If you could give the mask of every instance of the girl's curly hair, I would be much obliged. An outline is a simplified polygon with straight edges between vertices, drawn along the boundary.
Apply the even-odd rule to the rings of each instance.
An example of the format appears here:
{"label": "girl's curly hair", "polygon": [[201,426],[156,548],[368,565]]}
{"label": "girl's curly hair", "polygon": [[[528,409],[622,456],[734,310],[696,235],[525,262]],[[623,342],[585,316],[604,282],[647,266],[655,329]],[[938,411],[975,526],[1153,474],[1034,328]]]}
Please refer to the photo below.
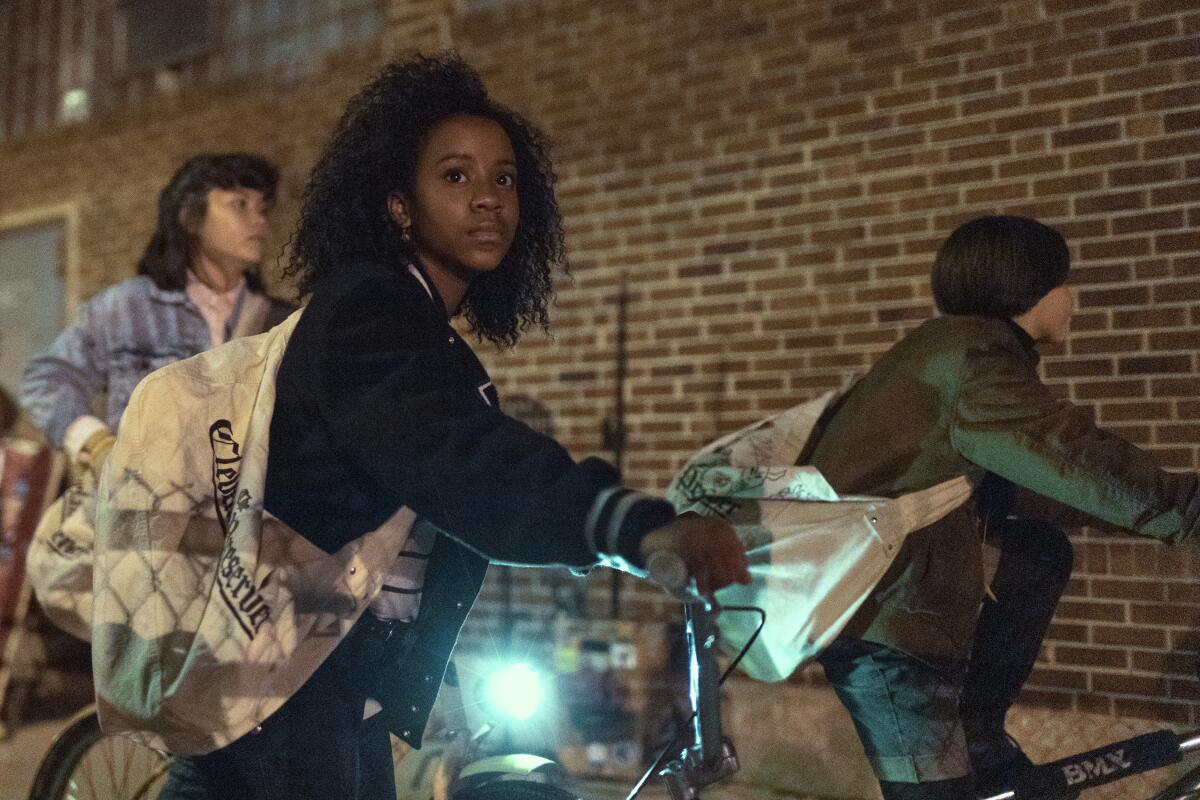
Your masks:
{"label": "girl's curly hair", "polygon": [[516,156],[519,221],[513,244],[496,269],[473,278],[461,306],[472,332],[500,346],[512,346],[530,324],[548,328],[548,306],[554,295],[550,272],[556,266],[566,267],[563,227],[554,192],[555,178],[543,135],[522,117],[491,100],[478,74],[456,54],[420,55],[388,65],[364,88],[352,98],[306,186],[286,274],[296,279],[301,296],[311,293],[325,276],[363,258],[394,265],[416,260],[411,242],[402,242],[397,226],[387,212],[387,196],[394,190],[411,197],[417,158],[429,132],[439,121],[454,115],[472,115],[496,121],[507,133]]}

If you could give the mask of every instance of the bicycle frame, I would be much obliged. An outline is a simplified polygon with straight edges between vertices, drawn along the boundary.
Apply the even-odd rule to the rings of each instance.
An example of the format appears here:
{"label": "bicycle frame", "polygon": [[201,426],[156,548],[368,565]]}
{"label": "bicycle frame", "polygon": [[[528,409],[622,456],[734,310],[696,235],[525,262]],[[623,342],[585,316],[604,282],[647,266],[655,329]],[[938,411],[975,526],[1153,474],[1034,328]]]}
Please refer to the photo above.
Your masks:
{"label": "bicycle frame", "polygon": [[[1186,754],[1200,751],[1200,730],[1180,735],[1168,730],[1160,730],[1037,766],[1024,777],[1019,786],[980,798],[980,800],[1033,800],[1062,797],[1066,794],[1106,784],[1178,762]],[[1200,767],[1197,767],[1154,796],[1151,800],[1198,800],[1200,796]]]}
{"label": "bicycle frame", "polygon": [[692,742],[675,758],[659,771],[673,800],[696,800],[702,788],[731,776],[740,768],[731,739],[723,735],[720,702],[720,670],[717,660],[717,632],[715,622],[717,610],[705,599],[691,599],[684,603],[685,632],[689,657],[689,695],[693,711],[692,726]]}

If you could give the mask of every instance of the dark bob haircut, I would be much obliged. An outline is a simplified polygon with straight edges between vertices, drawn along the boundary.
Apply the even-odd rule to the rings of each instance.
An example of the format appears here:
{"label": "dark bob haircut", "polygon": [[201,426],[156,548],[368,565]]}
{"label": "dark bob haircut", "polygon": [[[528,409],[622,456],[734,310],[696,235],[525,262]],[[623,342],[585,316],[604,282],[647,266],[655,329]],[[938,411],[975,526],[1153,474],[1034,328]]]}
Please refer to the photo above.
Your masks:
{"label": "dark bob haircut", "polygon": [[[191,266],[195,236],[193,232],[202,222],[207,211],[207,193],[214,188],[224,189],[245,188],[261,192],[267,201],[273,200],[278,182],[278,169],[274,164],[259,156],[241,153],[202,154],[191,157],[179,168],[159,196],[157,226],[138,264],[138,274],[150,276],[160,289],[181,290],[186,287],[187,271]],[[256,289],[262,288],[256,274],[246,275],[249,286]]]}
{"label": "dark bob haircut", "polygon": [[7,436],[14,427],[19,417],[20,412],[17,404],[10,394],[0,386],[0,437]]}
{"label": "dark bob haircut", "polygon": [[944,314],[985,316],[1011,318],[1026,312],[1048,293],[1066,282],[1070,265],[1068,248],[1061,233],[1032,219],[1016,216],[988,216],[972,220],[956,228],[939,248],[932,270],[932,290],[938,309]]}
{"label": "dark bob haircut", "polygon": [[511,346],[529,325],[548,327],[548,304],[553,298],[552,269],[565,266],[563,228],[554,192],[555,179],[544,138],[527,120],[491,100],[478,74],[454,53],[418,56],[388,65],[351,100],[306,186],[286,274],[296,279],[301,296],[311,293],[328,274],[366,260],[396,267],[416,260],[412,242],[401,241],[400,232],[387,211],[387,198],[393,191],[412,196],[416,162],[428,134],[440,121],[457,114],[491,119],[505,130],[516,156],[519,221],[513,244],[495,270],[474,277],[464,297],[461,309],[473,333],[500,346]]}

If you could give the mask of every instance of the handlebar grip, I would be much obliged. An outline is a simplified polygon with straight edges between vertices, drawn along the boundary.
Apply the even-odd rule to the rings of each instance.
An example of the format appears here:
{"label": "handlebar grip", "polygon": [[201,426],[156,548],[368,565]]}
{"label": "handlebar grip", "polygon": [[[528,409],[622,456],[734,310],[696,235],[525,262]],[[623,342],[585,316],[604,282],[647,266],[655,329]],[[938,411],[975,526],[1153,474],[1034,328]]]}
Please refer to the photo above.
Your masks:
{"label": "handlebar grip", "polygon": [[649,579],[660,585],[669,594],[681,600],[689,600],[699,598],[684,561],[678,554],[664,550],[659,550],[650,554],[646,563]]}

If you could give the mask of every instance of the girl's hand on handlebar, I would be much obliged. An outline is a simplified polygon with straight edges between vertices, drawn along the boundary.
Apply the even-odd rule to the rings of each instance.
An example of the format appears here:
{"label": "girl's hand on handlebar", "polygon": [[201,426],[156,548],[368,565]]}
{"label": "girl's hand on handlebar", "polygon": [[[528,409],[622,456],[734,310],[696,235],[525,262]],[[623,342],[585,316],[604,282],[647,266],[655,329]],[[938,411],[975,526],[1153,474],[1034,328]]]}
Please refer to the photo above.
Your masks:
{"label": "girl's hand on handlebar", "polygon": [[688,577],[695,580],[698,593],[708,596],[717,590],[733,583],[749,584],[750,580],[748,569],[749,563],[743,547],[732,526],[724,520],[687,514],[649,533],[641,541],[641,554],[648,562],[655,553],[671,554],[681,560]]}

